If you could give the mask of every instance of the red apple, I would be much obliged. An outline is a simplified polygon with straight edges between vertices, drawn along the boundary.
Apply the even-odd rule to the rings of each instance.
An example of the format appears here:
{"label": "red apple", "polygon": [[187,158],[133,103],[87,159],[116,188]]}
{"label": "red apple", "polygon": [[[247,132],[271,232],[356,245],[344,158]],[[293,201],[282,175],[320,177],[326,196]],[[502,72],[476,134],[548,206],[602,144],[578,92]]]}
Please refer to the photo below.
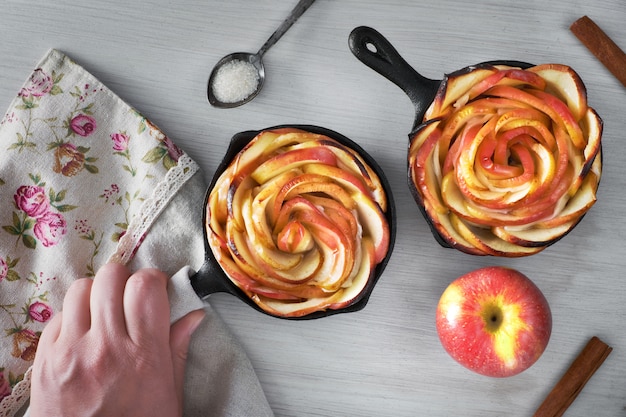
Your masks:
{"label": "red apple", "polygon": [[550,309],[547,300],[537,286],[525,275],[511,268],[493,266],[475,270],[460,277],[451,283],[441,296],[436,313],[436,324],[438,335],[445,350],[460,364],[480,374],[492,377],[506,377],[515,375],[525,370],[535,363],[544,351],[551,335],[552,321]]}

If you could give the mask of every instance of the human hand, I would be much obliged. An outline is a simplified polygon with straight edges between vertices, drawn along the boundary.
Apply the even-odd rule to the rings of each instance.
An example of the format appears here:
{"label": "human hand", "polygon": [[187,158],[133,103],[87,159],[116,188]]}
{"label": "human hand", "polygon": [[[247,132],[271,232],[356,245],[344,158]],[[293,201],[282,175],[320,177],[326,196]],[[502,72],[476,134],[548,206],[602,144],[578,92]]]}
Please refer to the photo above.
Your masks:
{"label": "human hand", "polygon": [[166,287],[169,278],[156,269],[143,269],[131,274],[126,267],[118,264],[106,264],[98,271],[94,279],[79,279],[72,284],[65,297],[62,312],[56,314],[42,333],[33,367],[30,412],[31,417],[86,416],[182,417],[184,369],[191,336],[204,317],[203,310],[193,311],[170,326],[169,305]]}

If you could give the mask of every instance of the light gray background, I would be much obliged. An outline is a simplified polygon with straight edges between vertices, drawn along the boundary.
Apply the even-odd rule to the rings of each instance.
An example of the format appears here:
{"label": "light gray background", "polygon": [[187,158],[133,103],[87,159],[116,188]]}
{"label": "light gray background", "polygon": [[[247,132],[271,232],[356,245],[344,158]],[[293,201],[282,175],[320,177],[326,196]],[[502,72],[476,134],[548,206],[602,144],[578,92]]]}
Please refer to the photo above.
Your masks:
{"label": "light gray background", "polygon": [[[626,89],[595,59],[569,31],[569,25],[586,13],[626,50],[626,8],[622,0],[489,1],[441,0],[436,2],[349,0],[318,0],[265,57],[267,80],[262,94],[242,108],[222,110],[209,107],[204,91],[211,68],[227,52],[258,50],[297,1],[191,0],[107,1],[1,1],[0,22],[0,112],[6,108],[38,60],[52,47],[61,49],[166,132],[201,165],[208,182],[234,133],[288,123],[313,124],[336,130],[362,145],[380,164],[390,179],[398,211],[398,234],[394,254],[367,307],[361,312],[307,322],[280,321],[260,314],[225,293],[213,296],[209,300],[246,349],[277,416],[530,416],[591,336],[596,335],[614,347],[614,351],[569,410],[566,416],[626,416],[625,248],[626,130]],[[411,65],[427,77],[440,79],[443,73],[486,60],[512,59],[538,63],[566,63],[578,71],[588,87],[589,102],[604,119],[604,171],[597,204],[567,238],[537,255],[520,259],[474,257],[437,246],[408,191],[405,178],[407,135],[413,123],[413,105],[400,89],[358,61],[348,49],[348,34],[358,25],[371,25],[388,38]],[[553,335],[544,356],[526,372],[508,379],[492,379],[476,375],[456,364],[441,347],[433,324],[438,296],[452,279],[475,268],[496,264],[514,267],[531,277],[544,292],[553,310]]]}

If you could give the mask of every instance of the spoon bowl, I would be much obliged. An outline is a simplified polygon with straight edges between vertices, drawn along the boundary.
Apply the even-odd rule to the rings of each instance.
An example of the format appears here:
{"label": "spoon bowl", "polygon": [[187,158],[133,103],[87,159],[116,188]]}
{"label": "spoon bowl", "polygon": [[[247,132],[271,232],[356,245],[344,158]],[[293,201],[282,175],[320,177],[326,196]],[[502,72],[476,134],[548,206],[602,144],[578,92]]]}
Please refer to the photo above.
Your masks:
{"label": "spoon bowl", "polygon": [[[231,108],[240,106],[250,101],[258,95],[264,83],[265,77],[265,70],[262,60],[263,56],[285,33],[309,7],[316,0],[300,0],[287,17],[259,50],[257,53],[253,53],[239,52],[230,54],[224,57],[216,64],[209,77],[207,89],[207,94],[209,102],[212,106],[220,108]],[[250,85],[238,86],[245,88],[238,93],[242,93],[243,98],[225,100],[221,99],[215,93],[216,82],[221,82],[222,74],[227,81],[236,83],[241,80],[231,78],[243,75],[243,76],[248,79],[252,75],[256,70],[256,86]],[[243,63],[242,67],[235,69],[227,67],[232,63],[235,64]],[[231,74],[225,74],[219,73],[222,69],[227,71],[231,71]],[[248,71],[246,74],[242,74],[239,70]],[[247,79],[243,82],[251,81]],[[250,87],[248,91],[245,87]],[[233,87],[229,85],[228,88]]]}
{"label": "spoon bowl", "polygon": [[[231,108],[240,106],[250,101],[261,91],[265,78],[265,71],[261,55],[247,52],[237,52],[225,56],[216,64],[210,75],[208,82],[207,93],[209,102],[212,106],[220,108]],[[224,67],[230,63],[235,63],[238,61],[248,63],[255,69],[257,77],[257,83],[255,88],[247,95],[243,99],[231,102],[220,100],[216,95],[214,89],[219,69]]]}

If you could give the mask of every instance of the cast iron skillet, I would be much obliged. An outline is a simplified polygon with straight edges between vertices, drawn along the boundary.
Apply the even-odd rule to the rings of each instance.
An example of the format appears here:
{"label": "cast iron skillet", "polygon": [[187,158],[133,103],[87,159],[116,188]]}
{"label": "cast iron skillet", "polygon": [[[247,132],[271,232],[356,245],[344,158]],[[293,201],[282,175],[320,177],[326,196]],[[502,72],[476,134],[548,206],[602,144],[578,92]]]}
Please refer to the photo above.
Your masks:
{"label": "cast iron skillet", "polygon": [[[246,131],[238,133],[231,138],[230,144],[223,159],[218,167],[206,192],[203,210],[203,228],[205,248],[205,261],[199,271],[190,278],[193,289],[200,298],[204,299],[213,293],[224,292],[233,295],[258,311],[276,317],[290,319],[313,319],[333,315],[338,313],[353,312],[363,309],[367,303],[373,289],[384,270],[390,258],[395,241],[396,231],[396,222],[395,205],[389,183],[381,168],[372,157],[353,141],[338,133],[322,127],[307,125],[280,125],[257,131]],[[276,316],[263,310],[229,279],[215,258],[209,244],[206,227],[207,217],[207,207],[209,196],[221,174],[225,171],[234,157],[256,136],[262,131],[278,129],[287,127],[298,129],[327,136],[350,148],[358,153],[379,177],[388,201],[386,216],[390,231],[389,247],[386,256],[376,267],[361,295],[350,304],[343,308],[334,310],[317,311],[301,317],[288,317]]]}
{"label": "cast iron skillet", "polygon": [[[412,129],[408,136],[410,140],[422,122],[426,111],[435,98],[438,91],[444,81],[430,79],[421,75],[407,63],[387,39],[374,29],[364,26],[353,29],[349,36],[349,47],[357,59],[395,84],[405,92],[415,107],[415,116]],[[451,247],[441,236],[433,225],[424,208],[419,195],[409,175],[408,182],[410,190],[431,230],[432,234],[440,245],[447,248]],[[502,61],[490,61],[461,69],[451,74],[459,74],[466,73],[482,65],[506,65],[514,67],[528,68],[534,65],[519,61],[504,60]]]}

